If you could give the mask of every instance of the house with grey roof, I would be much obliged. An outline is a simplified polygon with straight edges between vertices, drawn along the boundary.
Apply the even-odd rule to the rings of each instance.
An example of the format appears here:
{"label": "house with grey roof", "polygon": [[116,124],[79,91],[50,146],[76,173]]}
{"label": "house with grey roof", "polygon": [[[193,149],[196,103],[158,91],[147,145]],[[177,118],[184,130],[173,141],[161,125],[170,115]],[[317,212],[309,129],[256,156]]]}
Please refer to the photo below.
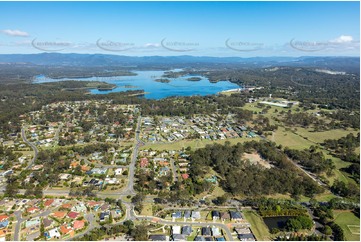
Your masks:
{"label": "house with grey roof", "polygon": [[192,227],[190,226],[183,226],[182,229],[181,234],[188,235],[190,235],[192,232]]}

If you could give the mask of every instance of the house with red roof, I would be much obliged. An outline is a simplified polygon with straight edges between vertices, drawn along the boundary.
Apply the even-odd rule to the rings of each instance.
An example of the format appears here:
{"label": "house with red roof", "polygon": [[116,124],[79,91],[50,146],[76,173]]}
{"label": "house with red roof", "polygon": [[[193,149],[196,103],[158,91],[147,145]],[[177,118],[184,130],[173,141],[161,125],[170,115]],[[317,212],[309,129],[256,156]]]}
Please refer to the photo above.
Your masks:
{"label": "house with red roof", "polygon": [[65,225],[60,226],[60,231],[62,235],[65,235],[71,232],[72,230],[73,232],[73,228],[65,224]]}
{"label": "house with red roof", "polygon": [[48,207],[52,205],[54,201],[54,199],[49,199],[45,201],[44,204],[45,207]]}
{"label": "house with red roof", "polygon": [[0,222],[2,222],[9,219],[9,216],[5,215],[6,214],[1,214],[0,217]]}
{"label": "house with red roof", "polygon": [[62,207],[63,208],[70,209],[74,206],[70,203],[65,203],[67,204],[63,204]]}
{"label": "house with red roof", "polygon": [[69,212],[67,216],[70,218],[75,219],[79,216],[79,213],[71,211],[72,212]]}
{"label": "house with red roof", "polygon": [[76,220],[75,222],[74,220],[73,227],[75,230],[79,230],[85,227],[85,220]]}
{"label": "house with red roof", "polygon": [[38,207],[31,207],[27,209],[28,214],[29,213],[33,213],[32,214],[40,210]]}
{"label": "house with red roof", "polygon": [[185,173],[184,173],[182,174],[181,175],[184,180],[185,180],[189,178],[189,174]]}
{"label": "house with red roof", "polygon": [[141,158],[140,161],[140,166],[143,168],[147,166],[148,166],[149,162],[147,158]]}
{"label": "house with red roof", "polygon": [[62,219],[63,218],[66,216],[66,212],[64,211],[57,211],[51,214],[53,215],[51,216]]}

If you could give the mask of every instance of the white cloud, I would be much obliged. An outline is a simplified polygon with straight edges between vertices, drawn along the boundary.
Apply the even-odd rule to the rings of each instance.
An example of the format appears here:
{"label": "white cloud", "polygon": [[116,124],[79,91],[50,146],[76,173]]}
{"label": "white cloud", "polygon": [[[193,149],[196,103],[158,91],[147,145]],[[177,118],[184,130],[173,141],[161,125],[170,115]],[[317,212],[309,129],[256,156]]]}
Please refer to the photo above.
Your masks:
{"label": "white cloud", "polygon": [[337,38],[330,41],[332,43],[349,43],[353,41],[353,37],[348,35],[342,35]]}
{"label": "white cloud", "polygon": [[144,45],[144,47],[149,48],[153,48],[160,47],[160,44],[158,43],[148,43]]}
{"label": "white cloud", "polygon": [[23,31],[17,30],[12,30],[9,29],[5,30],[0,31],[5,34],[10,36],[21,37],[28,37],[29,35],[28,33]]}

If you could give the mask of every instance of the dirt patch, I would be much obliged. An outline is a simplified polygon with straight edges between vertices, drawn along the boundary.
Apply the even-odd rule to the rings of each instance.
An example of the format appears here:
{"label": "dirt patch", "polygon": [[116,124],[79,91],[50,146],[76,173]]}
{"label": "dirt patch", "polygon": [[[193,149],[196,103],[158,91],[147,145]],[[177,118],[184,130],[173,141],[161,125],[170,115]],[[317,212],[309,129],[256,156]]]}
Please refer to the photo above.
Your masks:
{"label": "dirt patch", "polygon": [[262,166],[268,169],[269,169],[273,166],[265,160],[261,158],[261,157],[258,153],[254,153],[250,154],[246,153],[243,156],[243,158],[249,160],[251,164],[261,165]]}

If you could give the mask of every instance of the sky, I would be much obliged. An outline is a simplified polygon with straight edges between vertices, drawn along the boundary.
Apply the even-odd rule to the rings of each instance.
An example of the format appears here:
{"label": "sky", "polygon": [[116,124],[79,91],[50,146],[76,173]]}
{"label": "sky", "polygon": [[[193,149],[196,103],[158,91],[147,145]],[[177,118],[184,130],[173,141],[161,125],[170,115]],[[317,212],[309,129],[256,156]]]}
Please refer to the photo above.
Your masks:
{"label": "sky", "polygon": [[137,56],[151,56],[155,55],[168,56],[183,55],[206,56],[233,56],[244,57],[267,56],[360,56],[360,2],[354,2],[0,2],[0,54],[56,52],[63,53],[98,53]]}

